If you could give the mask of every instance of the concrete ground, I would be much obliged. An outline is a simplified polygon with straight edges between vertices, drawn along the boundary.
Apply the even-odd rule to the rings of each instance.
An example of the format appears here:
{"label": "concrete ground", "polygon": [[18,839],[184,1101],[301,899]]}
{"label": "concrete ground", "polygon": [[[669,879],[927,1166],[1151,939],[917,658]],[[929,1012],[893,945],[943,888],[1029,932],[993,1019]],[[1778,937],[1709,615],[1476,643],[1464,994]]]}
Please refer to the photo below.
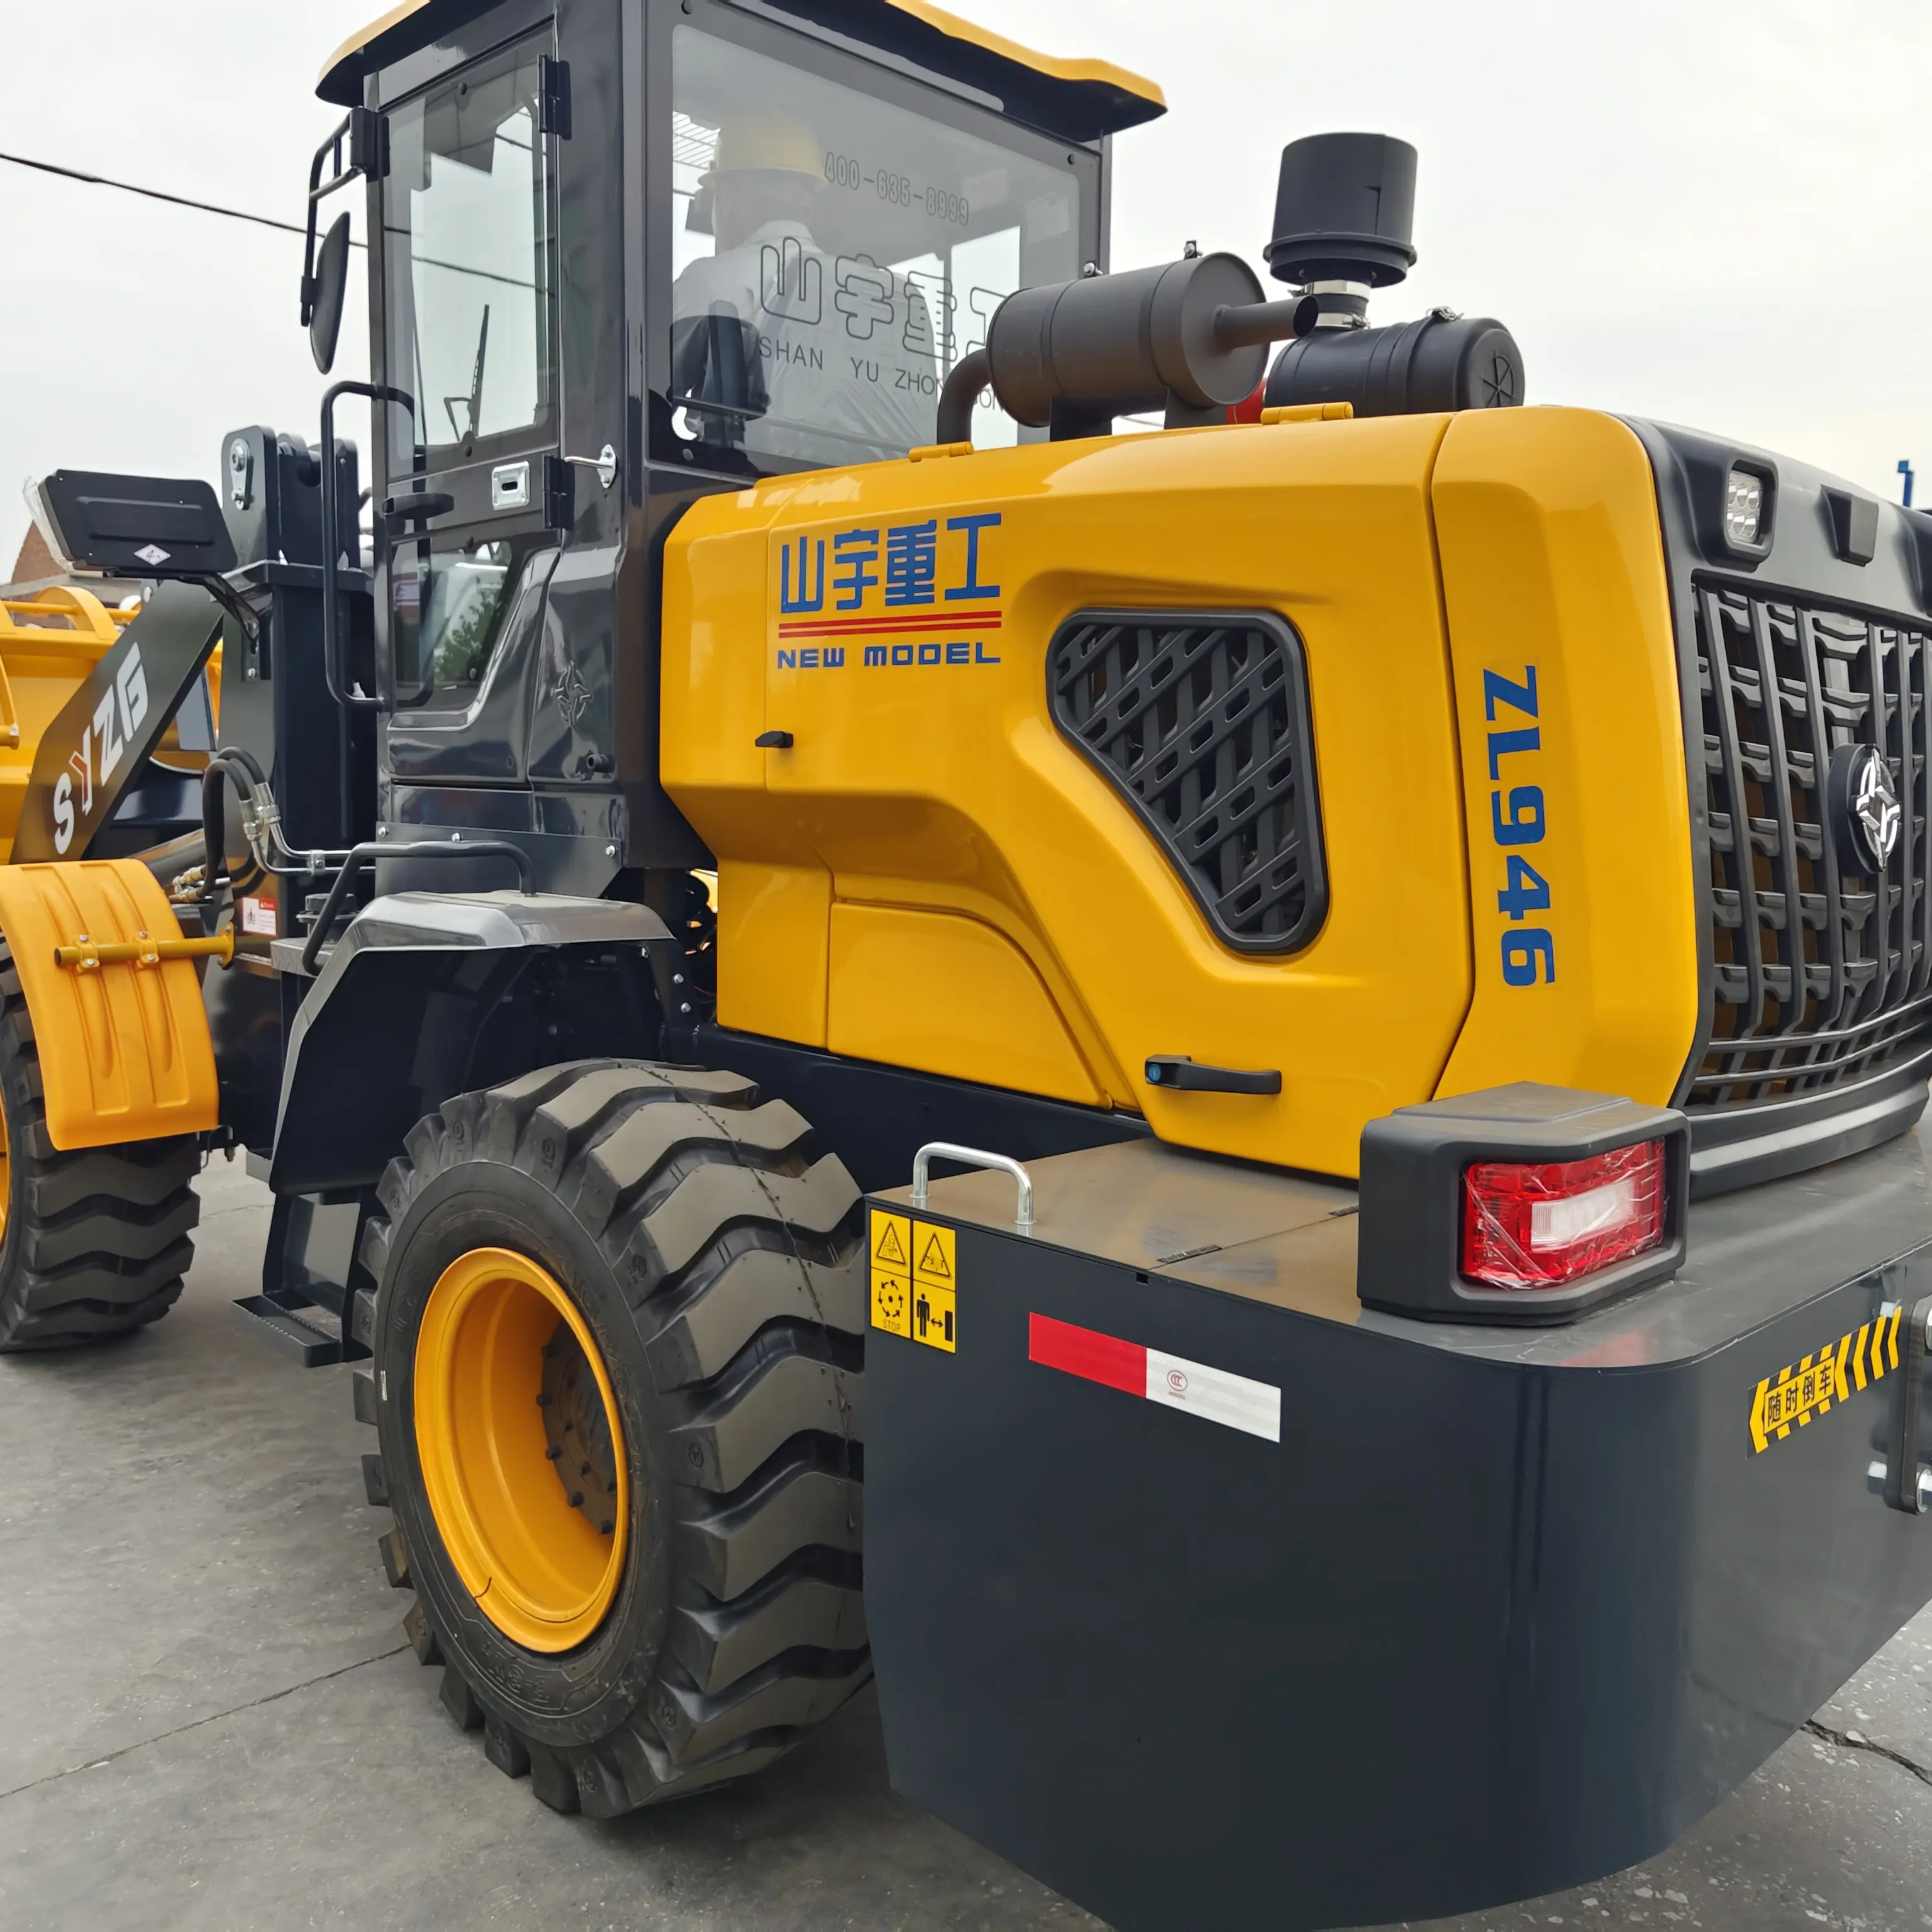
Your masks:
{"label": "concrete ground", "polygon": [[[454,1731],[400,1636],[400,1599],[383,1585],[358,1468],[368,1435],[352,1422],[340,1371],[304,1372],[244,1328],[227,1304],[256,1286],[267,1196],[239,1170],[218,1162],[205,1178],[200,1256],[182,1304],[153,1331],[92,1354],[0,1360],[0,1928],[1093,1928],[1097,1922],[892,1794],[870,1692],[789,1759],[746,1785],[610,1825],[555,1816],[484,1762],[478,1739]],[[1464,1932],[1532,1924],[1679,1924],[1724,1932],[1924,1932],[1932,1925],[1932,1612],[1910,1628],[1736,1795],[1666,1855],[1576,1892],[1454,1922]]]}

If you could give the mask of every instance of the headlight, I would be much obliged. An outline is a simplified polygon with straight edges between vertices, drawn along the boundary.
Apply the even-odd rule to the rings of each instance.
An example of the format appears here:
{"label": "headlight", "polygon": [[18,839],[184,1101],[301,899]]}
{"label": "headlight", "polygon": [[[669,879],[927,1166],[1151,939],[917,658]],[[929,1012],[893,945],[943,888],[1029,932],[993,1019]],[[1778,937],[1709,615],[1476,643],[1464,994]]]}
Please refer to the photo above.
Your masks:
{"label": "headlight", "polygon": [[1728,541],[1742,548],[1754,550],[1762,545],[1765,488],[1762,478],[1749,472],[1734,468],[1727,472],[1724,516],[1724,533]]}

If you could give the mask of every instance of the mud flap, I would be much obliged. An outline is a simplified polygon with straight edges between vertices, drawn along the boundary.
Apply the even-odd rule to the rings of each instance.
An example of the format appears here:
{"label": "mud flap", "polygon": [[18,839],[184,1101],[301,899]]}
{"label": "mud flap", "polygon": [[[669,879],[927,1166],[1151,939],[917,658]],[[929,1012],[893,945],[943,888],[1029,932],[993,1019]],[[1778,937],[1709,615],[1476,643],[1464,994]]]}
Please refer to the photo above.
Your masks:
{"label": "mud flap", "polygon": [[196,962],[190,958],[133,958],[76,968],[57,963],[56,949],[88,940],[96,948],[134,942],[182,941],[183,934],[161,886],[138,860],[0,866],[0,924],[34,1024],[50,1138],[62,1151],[207,1131],[218,1125],[219,1090]]}

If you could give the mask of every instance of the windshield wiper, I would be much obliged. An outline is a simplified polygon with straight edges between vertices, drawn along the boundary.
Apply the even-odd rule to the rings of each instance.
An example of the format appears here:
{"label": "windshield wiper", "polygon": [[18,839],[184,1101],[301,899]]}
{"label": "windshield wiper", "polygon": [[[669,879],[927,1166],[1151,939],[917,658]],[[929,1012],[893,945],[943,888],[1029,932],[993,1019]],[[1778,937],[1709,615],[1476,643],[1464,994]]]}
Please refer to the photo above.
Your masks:
{"label": "windshield wiper", "polygon": [[[481,399],[483,386],[490,311],[489,304],[483,306],[471,388],[467,397],[452,396],[443,399],[454,436],[460,441],[466,435],[472,438],[479,433]],[[466,432],[457,420],[454,410],[458,402],[466,404],[470,420]]]}

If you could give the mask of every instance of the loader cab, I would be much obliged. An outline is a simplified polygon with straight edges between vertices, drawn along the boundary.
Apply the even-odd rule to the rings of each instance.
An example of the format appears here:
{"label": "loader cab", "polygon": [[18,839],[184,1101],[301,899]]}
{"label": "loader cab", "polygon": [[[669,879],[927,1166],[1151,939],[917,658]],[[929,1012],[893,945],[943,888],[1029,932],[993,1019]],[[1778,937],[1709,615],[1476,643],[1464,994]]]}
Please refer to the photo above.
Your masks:
{"label": "loader cab", "polygon": [[[311,208],[354,172],[366,181],[370,378],[379,389],[370,477],[380,748],[376,819],[404,838],[441,826],[512,836],[532,851],[542,886],[586,894],[643,892],[648,876],[705,863],[708,854],[657,781],[657,560],[664,533],[695,495],[800,470],[898,458],[933,440],[939,389],[1007,293],[1105,265],[1108,142],[1112,133],[1163,111],[1158,88],[1104,64],[1037,56],[946,16],[874,0],[802,0],[783,9],[700,0],[514,0],[494,7],[423,0],[388,15],[330,62],[320,92],[349,110],[356,168],[316,166]],[[986,442],[1025,434],[988,405],[976,431]]]}

